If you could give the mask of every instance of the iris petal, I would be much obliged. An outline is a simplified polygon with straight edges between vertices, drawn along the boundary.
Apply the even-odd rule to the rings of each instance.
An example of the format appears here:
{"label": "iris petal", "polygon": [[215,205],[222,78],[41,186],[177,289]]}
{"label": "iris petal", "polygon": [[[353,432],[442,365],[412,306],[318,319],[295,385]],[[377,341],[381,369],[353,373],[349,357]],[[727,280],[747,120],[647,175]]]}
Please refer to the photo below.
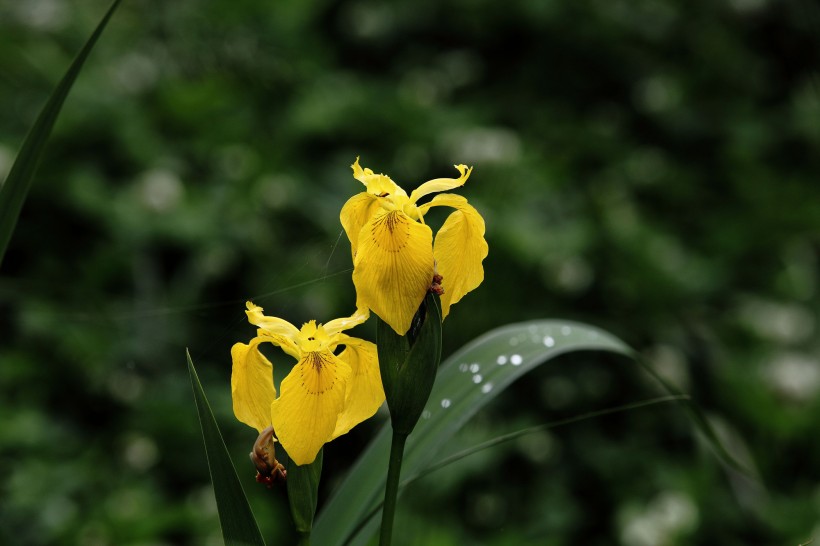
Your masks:
{"label": "iris petal", "polygon": [[343,207],[340,214],[340,220],[351,244],[352,255],[355,258],[357,252],[358,238],[362,228],[380,209],[380,203],[378,198],[366,192],[362,192],[350,198]]}
{"label": "iris petal", "polygon": [[367,307],[377,314],[400,335],[404,335],[409,328],[413,317],[430,286],[434,270],[434,262],[432,244],[432,232],[428,226],[415,222],[401,211],[384,211],[377,214],[360,232],[357,252],[354,262],[353,280],[357,291],[357,307]]}
{"label": "iris petal", "polygon": [[368,193],[378,196],[394,196],[399,195],[406,196],[406,192],[401,188],[389,177],[383,174],[375,174],[370,168],[362,168],[359,164],[359,159],[358,157],[352,166],[354,177],[366,186]]}
{"label": "iris petal", "polygon": [[422,184],[415,190],[411,192],[410,199],[411,203],[416,203],[420,198],[433,193],[450,190],[465,184],[471,173],[472,167],[469,168],[465,165],[461,164],[454,167],[460,172],[460,177],[456,179],[450,178],[442,178],[431,180]]}
{"label": "iris petal", "polygon": [[369,310],[364,307],[357,309],[355,313],[351,316],[332,320],[324,324],[323,327],[326,333],[331,336],[352,328],[365,322],[369,317]]}
{"label": "iris petal", "polygon": [[437,271],[443,278],[444,293],[441,297],[443,317],[447,316],[451,305],[455,304],[466,294],[480,285],[484,278],[482,262],[488,254],[488,246],[484,238],[485,224],[480,214],[470,205],[464,197],[453,194],[442,194],[437,196],[429,203],[418,208],[424,214],[433,206],[447,206],[457,209],[447,219],[435,238],[434,249]]}
{"label": "iris petal", "polygon": [[381,381],[376,345],[370,342],[344,335],[340,343],[346,346],[345,350],[337,357],[351,366],[352,374],[346,391],[344,408],[336,423],[332,438],[345,434],[356,425],[375,414],[384,401],[385,397]]}
{"label": "iris petal", "polygon": [[296,343],[299,331],[294,325],[280,318],[264,315],[263,308],[249,301],[245,303],[247,308],[246,314],[250,323],[258,327],[258,335],[267,335],[273,338],[275,344],[279,346],[287,353],[298,359],[299,353]]}
{"label": "iris petal", "polygon": [[238,420],[256,429],[261,432],[271,424],[270,413],[270,406],[276,396],[276,392],[273,382],[273,367],[266,357],[258,350],[258,345],[262,342],[272,342],[272,339],[261,336],[251,340],[249,344],[237,343],[231,349],[232,362],[231,390],[234,413]]}
{"label": "iris petal", "polygon": [[280,396],[271,404],[269,409],[274,429],[279,440],[293,461],[299,465],[309,464],[314,460],[321,447],[332,438],[338,417],[344,406],[347,384],[351,376],[350,366],[335,356],[328,350],[306,353],[282,382]]}

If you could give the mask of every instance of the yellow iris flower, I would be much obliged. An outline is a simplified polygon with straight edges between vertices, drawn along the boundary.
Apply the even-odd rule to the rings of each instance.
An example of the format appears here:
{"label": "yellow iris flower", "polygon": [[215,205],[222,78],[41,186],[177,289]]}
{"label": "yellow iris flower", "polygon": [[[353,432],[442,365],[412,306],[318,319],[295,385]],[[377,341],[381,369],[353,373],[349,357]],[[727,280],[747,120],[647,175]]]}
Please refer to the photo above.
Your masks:
{"label": "yellow iris flower", "polygon": [[[264,315],[261,308],[248,301],[246,314],[250,323],[258,327],[257,334],[248,344],[236,343],[231,350],[233,363],[231,385],[234,412],[237,419],[261,432],[272,425],[279,441],[297,465],[311,464],[324,444],[345,433],[375,413],[385,398],[380,376],[376,346],[370,342],[349,336],[341,332],[364,322],[370,316],[367,309],[360,309],[351,317],[336,319],[324,324],[309,321],[299,329],[285,320]],[[298,362],[280,385],[281,391],[278,397],[273,382],[273,365],[257,348],[264,341],[276,345]],[[338,346],[346,347],[337,355],[333,353]]]}
{"label": "yellow iris flower", "polygon": [[[459,178],[439,178],[424,183],[409,195],[386,175],[376,174],[370,169],[360,167],[358,157],[352,167],[354,177],[365,185],[366,191],[351,197],[343,207],[340,218],[351,244],[354,263],[353,279],[357,292],[357,306],[370,308],[401,336],[408,331],[413,317],[430,287],[435,273],[443,276],[442,317],[446,317],[451,306],[480,284],[484,277],[482,262],[489,252],[484,238],[485,226],[483,218],[462,196],[447,193],[438,195],[426,204],[418,205],[418,200],[425,196],[463,186],[473,169],[463,165],[455,165],[460,174]],[[455,208],[436,235],[434,243],[431,228],[424,223],[424,216],[431,207],[444,206]]]}

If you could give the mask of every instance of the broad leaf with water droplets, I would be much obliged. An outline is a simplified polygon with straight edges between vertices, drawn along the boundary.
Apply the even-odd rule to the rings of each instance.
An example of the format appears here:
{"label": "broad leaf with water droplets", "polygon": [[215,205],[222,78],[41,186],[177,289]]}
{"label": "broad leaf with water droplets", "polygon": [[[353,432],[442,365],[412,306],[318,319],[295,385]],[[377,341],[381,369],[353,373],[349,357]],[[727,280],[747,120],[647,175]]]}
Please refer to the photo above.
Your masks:
{"label": "broad leaf with water droplets", "polygon": [[[505,326],[491,331],[468,344],[442,363],[432,393],[419,421],[407,442],[402,470],[402,476],[413,476],[427,468],[439,453],[441,449],[474,414],[519,377],[550,359],[568,352],[584,350],[608,351],[629,356],[633,354],[632,350],[617,338],[595,327],[563,321],[542,320]],[[390,427],[386,425],[359,459],[342,484],[323,508],[315,524],[312,537],[315,543],[330,546],[346,544],[356,532],[360,522],[380,503],[383,494],[390,440]],[[375,529],[375,517],[349,543],[363,545]]]}

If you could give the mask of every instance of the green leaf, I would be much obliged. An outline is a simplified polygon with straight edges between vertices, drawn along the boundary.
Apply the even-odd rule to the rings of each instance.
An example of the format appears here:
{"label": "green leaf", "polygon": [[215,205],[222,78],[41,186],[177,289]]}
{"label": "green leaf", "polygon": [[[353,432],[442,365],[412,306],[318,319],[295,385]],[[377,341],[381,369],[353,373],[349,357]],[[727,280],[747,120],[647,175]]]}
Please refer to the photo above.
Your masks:
{"label": "green leaf", "polygon": [[[400,489],[424,477],[428,476],[433,472],[472,455],[501,444],[534,433],[553,429],[591,419],[665,403],[684,401],[691,399],[688,395],[669,395],[588,412],[568,418],[507,433],[496,437],[438,460],[426,468],[421,472],[401,481]],[[360,527],[364,526],[382,507],[382,503],[378,503],[366,516]]]}
{"label": "green leaf", "polygon": [[[696,403],[688,399],[681,402],[686,406],[690,417],[700,433],[723,464],[745,476],[754,480],[758,479],[756,473],[748,466],[742,463],[727,450],[710,421]],[[637,359],[637,363],[671,395],[683,395],[682,391],[662,378],[648,363],[641,359]]]}
{"label": "green leaf", "polygon": [[[562,321],[542,320],[505,326],[486,333],[457,351],[443,363],[422,417],[407,441],[402,476],[413,476],[427,468],[457,431],[478,411],[519,377],[550,359],[568,352],[583,350],[601,350],[632,356],[634,352],[616,337],[594,327]],[[386,425],[355,464],[346,478],[320,512],[315,524],[312,536],[316,544],[331,546],[345,544],[365,517],[380,503],[384,487],[390,443],[390,426]],[[372,533],[377,522],[374,518],[357,537],[357,543],[364,542]]]}
{"label": "green leaf", "polygon": [[466,449],[460,451],[437,461],[426,468],[422,474],[417,474],[403,481],[401,487],[407,485],[433,472],[476,453],[533,433],[545,431],[591,419],[665,403],[690,400],[689,395],[668,395],[599,410],[591,411],[565,419],[525,428],[498,436]]}
{"label": "green leaf", "polygon": [[224,542],[226,546],[264,546],[264,541],[259,530],[221,434],[196,372],[190,354],[186,351],[187,360],[209,468],[214,489]]}
{"label": "green leaf", "polygon": [[[442,363],[436,382],[421,420],[407,441],[402,475],[411,479],[431,468],[442,448],[472,416],[514,381],[532,369],[560,355],[570,352],[588,350],[606,351],[635,358],[634,351],[617,338],[595,327],[566,321],[541,320],[504,326],[486,333],[468,344]],[[345,544],[364,544],[376,530],[378,509],[384,485],[390,442],[390,425],[384,427],[362,455],[322,510],[314,526],[313,536],[318,544],[333,546]],[[687,396],[661,378],[648,364],[637,358],[637,363],[660,384],[663,389],[687,408],[697,428],[723,463],[749,477],[751,472],[731,456],[698,406]]]}
{"label": "green leaf", "polygon": [[51,95],[25,139],[5,182],[0,191],[0,264],[1,264],[15,227],[23,204],[30,188],[40,157],[64,102],[85,61],[121,0],[115,0],[112,4]]}

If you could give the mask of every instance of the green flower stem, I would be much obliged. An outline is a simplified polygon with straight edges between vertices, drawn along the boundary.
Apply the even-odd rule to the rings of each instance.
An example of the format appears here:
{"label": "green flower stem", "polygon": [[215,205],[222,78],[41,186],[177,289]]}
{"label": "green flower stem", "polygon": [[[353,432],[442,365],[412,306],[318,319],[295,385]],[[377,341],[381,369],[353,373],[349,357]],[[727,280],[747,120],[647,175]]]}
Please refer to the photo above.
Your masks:
{"label": "green flower stem", "polygon": [[311,543],[310,538],[311,533],[309,532],[301,532],[300,535],[299,539],[298,546],[310,546]]}
{"label": "green flower stem", "polygon": [[388,470],[385,492],[381,526],[379,546],[390,546],[392,539],[392,533],[399,486],[404,449],[408,434],[393,432],[392,439]]}

